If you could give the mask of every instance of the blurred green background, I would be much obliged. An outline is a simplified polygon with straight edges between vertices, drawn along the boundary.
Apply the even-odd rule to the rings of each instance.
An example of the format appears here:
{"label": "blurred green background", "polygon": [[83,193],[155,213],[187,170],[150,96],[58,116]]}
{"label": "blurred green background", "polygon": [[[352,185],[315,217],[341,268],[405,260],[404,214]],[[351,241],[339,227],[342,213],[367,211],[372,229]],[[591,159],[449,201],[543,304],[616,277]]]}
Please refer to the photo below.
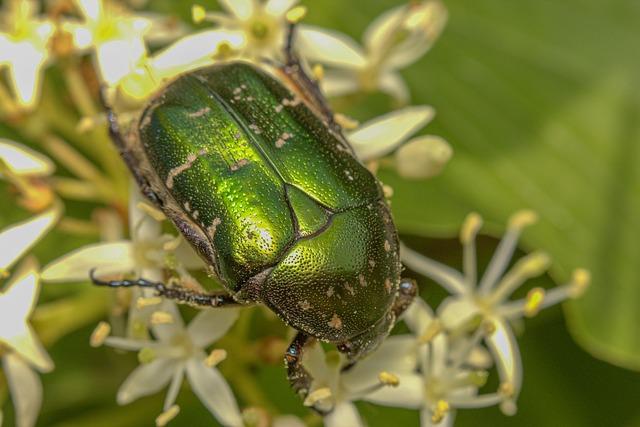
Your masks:
{"label": "blurred green background", "polygon": [[[587,267],[593,274],[592,286],[582,300],[551,309],[526,322],[526,332],[520,340],[525,378],[517,415],[507,419],[496,408],[459,411],[457,426],[500,425],[640,426],[640,263],[640,54],[640,1],[632,0],[446,0],[450,22],[433,50],[403,73],[411,87],[413,103],[434,105],[438,116],[425,132],[445,137],[454,148],[455,156],[442,175],[426,182],[405,181],[386,169],[381,179],[394,188],[393,209],[401,232],[410,244],[430,256],[458,267],[462,252],[454,238],[466,213],[477,210],[487,220],[486,232],[498,237],[507,218],[516,210],[529,207],[539,213],[542,221],[524,234],[522,249],[546,249],[555,260],[551,274],[531,284],[548,287],[568,279],[574,267]],[[44,375],[45,401],[39,425],[62,427],[150,426],[161,407],[162,394],[119,408],[115,403],[115,391],[137,362],[134,354],[121,355],[108,348],[88,349],[87,342],[94,324],[59,339],[50,350],[57,366],[53,373]],[[316,0],[303,2],[309,7],[307,22],[341,30],[359,40],[368,23],[381,12],[403,2],[387,0]],[[280,362],[253,373],[281,412],[307,414],[288,388]],[[361,404],[362,413],[371,426],[418,425],[418,413]],[[177,400],[183,411],[172,425],[189,426],[216,425],[194,395],[184,391]],[[363,120],[388,110],[390,100],[380,94],[364,99],[355,99],[347,112]],[[84,243],[53,232],[37,250],[43,262]],[[150,0],[150,8],[188,19],[191,1]],[[434,306],[444,295],[430,282],[421,280],[423,296]],[[61,294],[73,294],[78,286],[45,287],[43,298],[54,300]],[[497,241],[485,236],[479,245],[481,258],[487,260]],[[2,226],[24,214],[6,210],[0,212]],[[68,208],[80,215],[89,207],[72,205]],[[5,406],[6,423],[12,425],[10,404]],[[201,1],[209,9],[216,9],[215,1]],[[8,130],[0,127],[0,136],[14,136]],[[10,197],[3,186],[2,199]]]}

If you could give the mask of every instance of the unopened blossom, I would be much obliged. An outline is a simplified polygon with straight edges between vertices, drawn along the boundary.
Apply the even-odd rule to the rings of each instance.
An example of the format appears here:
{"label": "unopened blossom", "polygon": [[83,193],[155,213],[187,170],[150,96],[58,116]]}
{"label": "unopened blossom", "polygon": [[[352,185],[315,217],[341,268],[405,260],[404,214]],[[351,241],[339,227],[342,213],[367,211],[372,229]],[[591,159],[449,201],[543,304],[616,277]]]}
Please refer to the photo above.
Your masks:
{"label": "unopened blossom", "polygon": [[[53,363],[37,337],[29,321],[38,299],[40,287],[37,265],[33,259],[27,259],[13,273],[8,283],[0,286],[0,356],[3,372],[7,380],[15,409],[17,427],[30,427],[35,425],[42,401],[42,387],[37,372],[50,372],[53,368]],[[52,228],[60,214],[59,208],[53,208],[45,212],[19,224],[15,224],[0,231],[0,279],[7,277],[12,266]]]}
{"label": "unopened blossom", "polygon": [[321,81],[322,88],[328,96],[340,96],[362,91],[369,92],[378,90],[388,94],[401,103],[409,102],[409,90],[398,71],[415,62],[429,50],[443,29],[447,18],[447,13],[442,3],[436,0],[414,1],[385,12],[372,23],[366,30],[363,37],[364,49],[348,36],[338,32],[304,25],[299,32],[300,51],[306,59],[313,63],[319,63],[328,67]]}
{"label": "unopened blossom", "polygon": [[589,281],[588,271],[577,269],[569,283],[549,290],[532,288],[524,299],[511,300],[510,295],[528,279],[545,273],[550,261],[546,254],[539,252],[532,253],[517,261],[512,268],[508,269],[520,235],[524,227],[536,221],[536,215],[530,211],[517,212],[510,220],[508,227],[481,279],[478,281],[475,240],[482,223],[478,214],[469,214],[459,235],[463,246],[463,274],[403,246],[401,250],[401,256],[404,264],[413,270],[433,279],[451,294],[438,308],[438,318],[445,330],[460,333],[479,320],[491,326],[492,332],[484,336],[484,340],[493,355],[503,387],[503,393],[511,397],[502,402],[501,408],[507,415],[516,412],[515,400],[521,388],[522,372],[519,349],[509,322],[536,314],[542,309],[567,299],[577,297],[583,293]]}
{"label": "unopened blossom", "polygon": [[500,390],[489,393],[479,393],[479,389],[485,384],[488,373],[485,369],[487,364],[483,356],[483,352],[479,345],[483,336],[491,331],[485,329],[481,326],[469,337],[453,337],[442,330],[439,321],[425,302],[421,299],[416,299],[408,310],[403,319],[415,335],[418,352],[418,371],[398,374],[399,385],[396,390],[382,389],[367,396],[366,400],[382,405],[421,409],[421,427],[439,426],[444,427],[453,425],[456,410],[464,408],[478,408],[498,405],[508,397]]}
{"label": "unopened blossom", "polygon": [[192,8],[193,20],[197,23],[205,21],[214,23],[218,28],[232,33],[241,32],[244,36],[245,42],[242,50],[245,57],[253,59],[270,58],[277,58],[281,56],[285,45],[286,32],[289,21],[301,18],[304,13],[302,8],[297,9],[296,13],[289,14],[299,0],[269,0],[265,1],[255,0],[217,0],[226,13],[210,12],[197,5]]}
{"label": "unopened blossom", "polygon": [[225,349],[215,348],[207,354],[205,349],[226,334],[237,318],[238,308],[215,308],[203,310],[185,327],[175,304],[165,300],[152,318],[152,330],[155,340],[138,340],[108,336],[104,341],[105,345],[124,350],[137,351],[141,365],[132,372],[119,389],[117,396],[118,403],[124,405],[144,396],[153,394],[168,386],[162,414],[157,417],[156,424],[160,426],[166,424],[180,412],[175,402],[185,376],[189,382],[193,391],[207,408],[223,426],[242,426],[242,419],[234,396],[227,382],[215,367],[227,357]]}
{"label": "unopened blossom", "polygon": [[422,136],[410,139],[409,138],[425,126],[433,119],[435,112],[433,108],[428,106],[412,106],[396,110],[366,122],[352,131],[347,131],[347,138],[360,160],[366,162],[383,157],[396,150],[396,169],[400,175],[409,178],[426,178],[438,174],[451,157],[452,151],[448,143],[441,138],[434,136]]}
{"label": "unopened blossom", "polygon": [[31,0],[6,0],[0,15],[0,69],[6,68],[9,82],[12,88],[19,106],[26,109],[31,109],[37,104],[40,95],[42,75],[50,56],[49,42],[54,32],[54,26],[51,21],[38,15],[38,2]]}
{"label": "unopened blossom", "polygon": [[416,367],[416,349],[415,340],[409,335],[389,337],[377,350],[365,359],[359,362],[352,368],[343,373],[342,369],[345,365],[344,357],[336,351],[324,352],[321,345],[317,344],[307,349],[303,362],[305,367],[313,378],[311,388],[304,404],[322,410],[332,410],[324,419],[326,426],[331,427],[353,426],[365,426],[353,402],[362,399],[382,388],[387,388],[392,394],[398,385],[397,378],[402,375],[411,373]]}

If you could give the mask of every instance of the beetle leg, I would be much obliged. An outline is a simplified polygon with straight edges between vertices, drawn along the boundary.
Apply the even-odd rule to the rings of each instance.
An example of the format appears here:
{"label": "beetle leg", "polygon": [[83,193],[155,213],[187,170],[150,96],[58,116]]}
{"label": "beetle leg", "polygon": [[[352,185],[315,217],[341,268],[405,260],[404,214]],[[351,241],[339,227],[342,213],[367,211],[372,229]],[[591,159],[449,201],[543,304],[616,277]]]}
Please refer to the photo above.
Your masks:
{"label": "beetle leg", "polygon": [[335,122],[334,115],[316,80],[306,74],[299,58],[294,50],[294,43],[296,23],[290,22],[288,25],[284,52],[285,58],[285,63],[282,67],[281,70],[289,79],[292,84],[303,94],[307,96],[309,100],[322,116],[326,122],[326,124],[331,130],[340,135],[341,133],[341,127]]}
{"label": "beetle leg", "polygon": [[201,293],[186,289],[174,286],[170,287],[161,282],[154,282],[141,278],[133,280],[116,280],[110,281],[98,279],[95,275],[95,269],[90,271],[90,278],[94,285],[117,288],[118,287],[137,287],[154,289],[158,295],[177,302],[199,307],[224,307],[234,305],[241,305],[232,296],[225,292],[205,293]]}
{"label": "beetle leg", "polygon": [[418,287],[416,281],[412,279],[406,278],[402,278],[400,282],[399,287],[398,293],[394,301],[392,308],[393,313],[395,314],[396,320],[403,314],[413,301],[418,293]]}
{"label": "beetle leg", "polygon": [[[304,348],[312,342],[312,338],[308,335],[302,332],[298,332],[285,352],[284,360],[287,371],[287,375],[291,388],[304,400],[309,393],[313,379],[311,375],[305,368],[302,363]],[[320,409],[314,406],[311,407],[322,416],[329,412],[325,409]]]}

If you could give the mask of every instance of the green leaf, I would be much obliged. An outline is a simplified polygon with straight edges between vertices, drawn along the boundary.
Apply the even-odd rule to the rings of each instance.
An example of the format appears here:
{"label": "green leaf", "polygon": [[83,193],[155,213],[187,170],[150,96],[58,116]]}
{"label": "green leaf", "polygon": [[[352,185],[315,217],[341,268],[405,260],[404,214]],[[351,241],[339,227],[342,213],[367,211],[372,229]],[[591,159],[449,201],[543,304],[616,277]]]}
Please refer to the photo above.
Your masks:
{"label": "green leaf", "polygon": [[633,369],[640,369],[640,267],[640,56],[632,54],[639,32],[640,6],[637,2],[571,0],[560,2],[526,0],[515,3],[493,0],[474,2],[458,0],[447,2],[451,19],[445,34],[427,58],[407,71],[415,102],[435,105],[438,115],[428,132],[443,135],[454,147],[455,157],[441,177],[415,185],[388,173],[382,178],[396,190],[392,205],[400,228],[407,233],[456,232],[466,212],[479,211],[493,224],[504,224],[509,215],[522,208],[532,208],[541,215],[541,222],[524,235],[524,245],[549,250],[555,261],[554,277],[564,282],[576,266],[592,270],[592,284],[584,297],[568,305],[570,328],[575,338],[591,353],[610,362]]}

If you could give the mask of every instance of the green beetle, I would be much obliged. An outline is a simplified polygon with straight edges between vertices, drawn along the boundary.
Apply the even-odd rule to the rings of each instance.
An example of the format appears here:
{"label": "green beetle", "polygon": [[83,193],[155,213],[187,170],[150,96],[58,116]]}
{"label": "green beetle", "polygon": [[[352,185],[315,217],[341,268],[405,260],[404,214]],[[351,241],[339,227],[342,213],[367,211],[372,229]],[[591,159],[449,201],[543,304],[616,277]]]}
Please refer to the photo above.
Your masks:
{"label": "green beetle", "polygon": [[379,182],[356,158],[333,120],[315,84],[302,71],[298,63],[292,60],[283,68],[285,84],[255,66],[240,61],[203,69],[178,77],[150,102],[133,126],[122,132],[114,113],[109,114],[111,134],[145,196],[168,216],[228,292],[195,292],[145,280],[105,281],[92,277],[97,285],[154,287],[163,296],[200,306],[217,307],[233,304],[263,303],[299,332],[284,356],[292,388],[305,396],[312,380],[300,362],[305,344],[314,339],[333,343],[354,362],[379,346],[417,291],[411,280],[401,280],[397,233]]}

